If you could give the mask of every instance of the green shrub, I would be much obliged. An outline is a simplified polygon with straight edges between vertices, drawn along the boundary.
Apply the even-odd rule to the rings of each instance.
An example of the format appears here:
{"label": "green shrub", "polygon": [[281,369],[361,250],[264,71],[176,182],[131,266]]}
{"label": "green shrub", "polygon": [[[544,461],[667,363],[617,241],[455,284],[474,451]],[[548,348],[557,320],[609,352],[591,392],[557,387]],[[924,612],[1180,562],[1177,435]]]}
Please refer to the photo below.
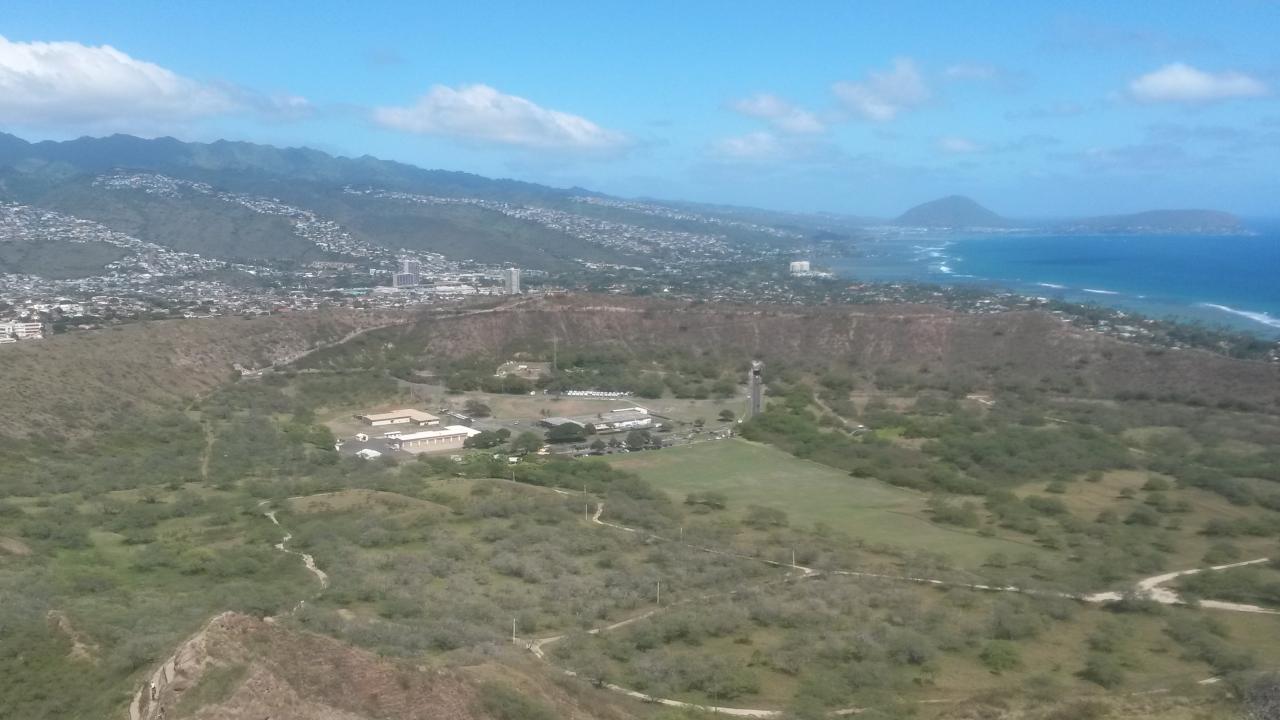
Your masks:
{"label": "green shrub", "polygon": [[1119,661],[1109,655],[1093,654],[1088,657],[1084,669],[1079,673],[1082,678],[1108,689],[1117,688],[1125,682],[1125,672]]}
{"label": "green shrub", "polygon": [[979,656],[984,665],[993,672],[1000,673],[1015,669],[1021,665],[1020,654],[1015,644],[1004,640],[993,640],[986,645]]}
{"label": "green shrub", "polygon": [[545,705],[507,686],[493,682],[488,682],[479,687],[479,702],[485,713],[497,720],[558,720],[558,715]]}

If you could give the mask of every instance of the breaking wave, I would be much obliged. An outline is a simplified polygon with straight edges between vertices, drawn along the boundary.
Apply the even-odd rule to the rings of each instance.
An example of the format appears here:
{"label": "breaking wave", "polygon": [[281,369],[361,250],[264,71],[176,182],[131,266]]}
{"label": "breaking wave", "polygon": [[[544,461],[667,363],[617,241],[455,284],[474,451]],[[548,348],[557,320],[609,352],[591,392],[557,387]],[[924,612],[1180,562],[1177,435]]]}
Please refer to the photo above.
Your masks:
{"label": "breaking wave", "polygon": [[1274,328],[1280,328],[1280,319],[1263,312],[1256,312],[1236,309],[1224,305],[1209,303],[1199,303],[1200,306],[1215,309],[1232,314],[1250,319],[1261,324]]}

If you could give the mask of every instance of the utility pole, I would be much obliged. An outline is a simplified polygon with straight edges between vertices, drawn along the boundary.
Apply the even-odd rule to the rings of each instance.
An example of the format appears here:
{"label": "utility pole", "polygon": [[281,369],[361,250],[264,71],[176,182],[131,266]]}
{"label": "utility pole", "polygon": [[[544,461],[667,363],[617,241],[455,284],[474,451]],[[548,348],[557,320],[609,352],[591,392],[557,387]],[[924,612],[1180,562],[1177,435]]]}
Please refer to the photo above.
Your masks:
{"label": "utility pole", "polygon": [[657,581],[657,585],[656,604],[660,607],[661,601],[661,585],[660,581],[661,580]]}
{"label": "utility pole", "polygon": [[513,618],[512,623],[512,641],[513,645],[517,644],[517,636],[516,634],[517,622],[515,618]]}
{"label": "utility pole", "polygon": [[558,343],[558,338],[555,336],[553,336],[553,352],[552,371],[552,375],[554,375],[557,369]]}
{"label": "utility pole", "polygon": [[796,565],[796,560],[795,551],[793,548],[791,551],[791,564],[794,568]]}

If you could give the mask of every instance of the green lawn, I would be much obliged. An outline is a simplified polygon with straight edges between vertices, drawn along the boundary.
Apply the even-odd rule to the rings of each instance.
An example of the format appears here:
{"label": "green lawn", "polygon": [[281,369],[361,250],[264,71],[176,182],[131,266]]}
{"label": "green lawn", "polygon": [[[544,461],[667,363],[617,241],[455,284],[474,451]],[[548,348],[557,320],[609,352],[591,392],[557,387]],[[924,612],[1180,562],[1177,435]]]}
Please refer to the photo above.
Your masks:
{"label": "green lawn", "polygon": [[926,516],[924,495],[870,479],[859,479],[826,465],[799,459],[766,445],[736,439],[701,443],[696,445],[632,454],[610,461],[620,468],[634,471],[681,502],[689,492],[716,490],[729,497],[730,511],[741,514],[751,505],[771,506],[786,511],[792,524],[810,526],[819,522],[869,542],[930,551],[946,555],[961,566],[976,567],[994,551],[1017,555],[1042,552],[1033,545],[983,537],[972,532],[931,523]]}

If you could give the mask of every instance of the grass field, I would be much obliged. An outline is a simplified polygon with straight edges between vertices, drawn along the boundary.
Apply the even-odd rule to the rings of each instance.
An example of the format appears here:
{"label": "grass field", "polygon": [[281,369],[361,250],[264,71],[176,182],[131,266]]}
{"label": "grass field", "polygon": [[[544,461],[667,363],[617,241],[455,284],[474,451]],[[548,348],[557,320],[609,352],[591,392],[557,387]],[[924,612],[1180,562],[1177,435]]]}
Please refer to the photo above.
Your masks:
{"label": "grass field", "polygon": [[741,516],[751,504],[784,509],[793,525],[812,526],[818,522],[869,542],[940,553],[963,567],[976,567],[994,551],[1017,555],[1042,552],[1038,547],[933,524],[926,516],[924,495],[868,479],[860,479],[821,464],[798,459],[780,450],[742,440],[722,440],[654,452],[631,454],[611,462],[619,468],[634,471],[681,502],[690,492],[718,491],[729,497],[729,511]]}

